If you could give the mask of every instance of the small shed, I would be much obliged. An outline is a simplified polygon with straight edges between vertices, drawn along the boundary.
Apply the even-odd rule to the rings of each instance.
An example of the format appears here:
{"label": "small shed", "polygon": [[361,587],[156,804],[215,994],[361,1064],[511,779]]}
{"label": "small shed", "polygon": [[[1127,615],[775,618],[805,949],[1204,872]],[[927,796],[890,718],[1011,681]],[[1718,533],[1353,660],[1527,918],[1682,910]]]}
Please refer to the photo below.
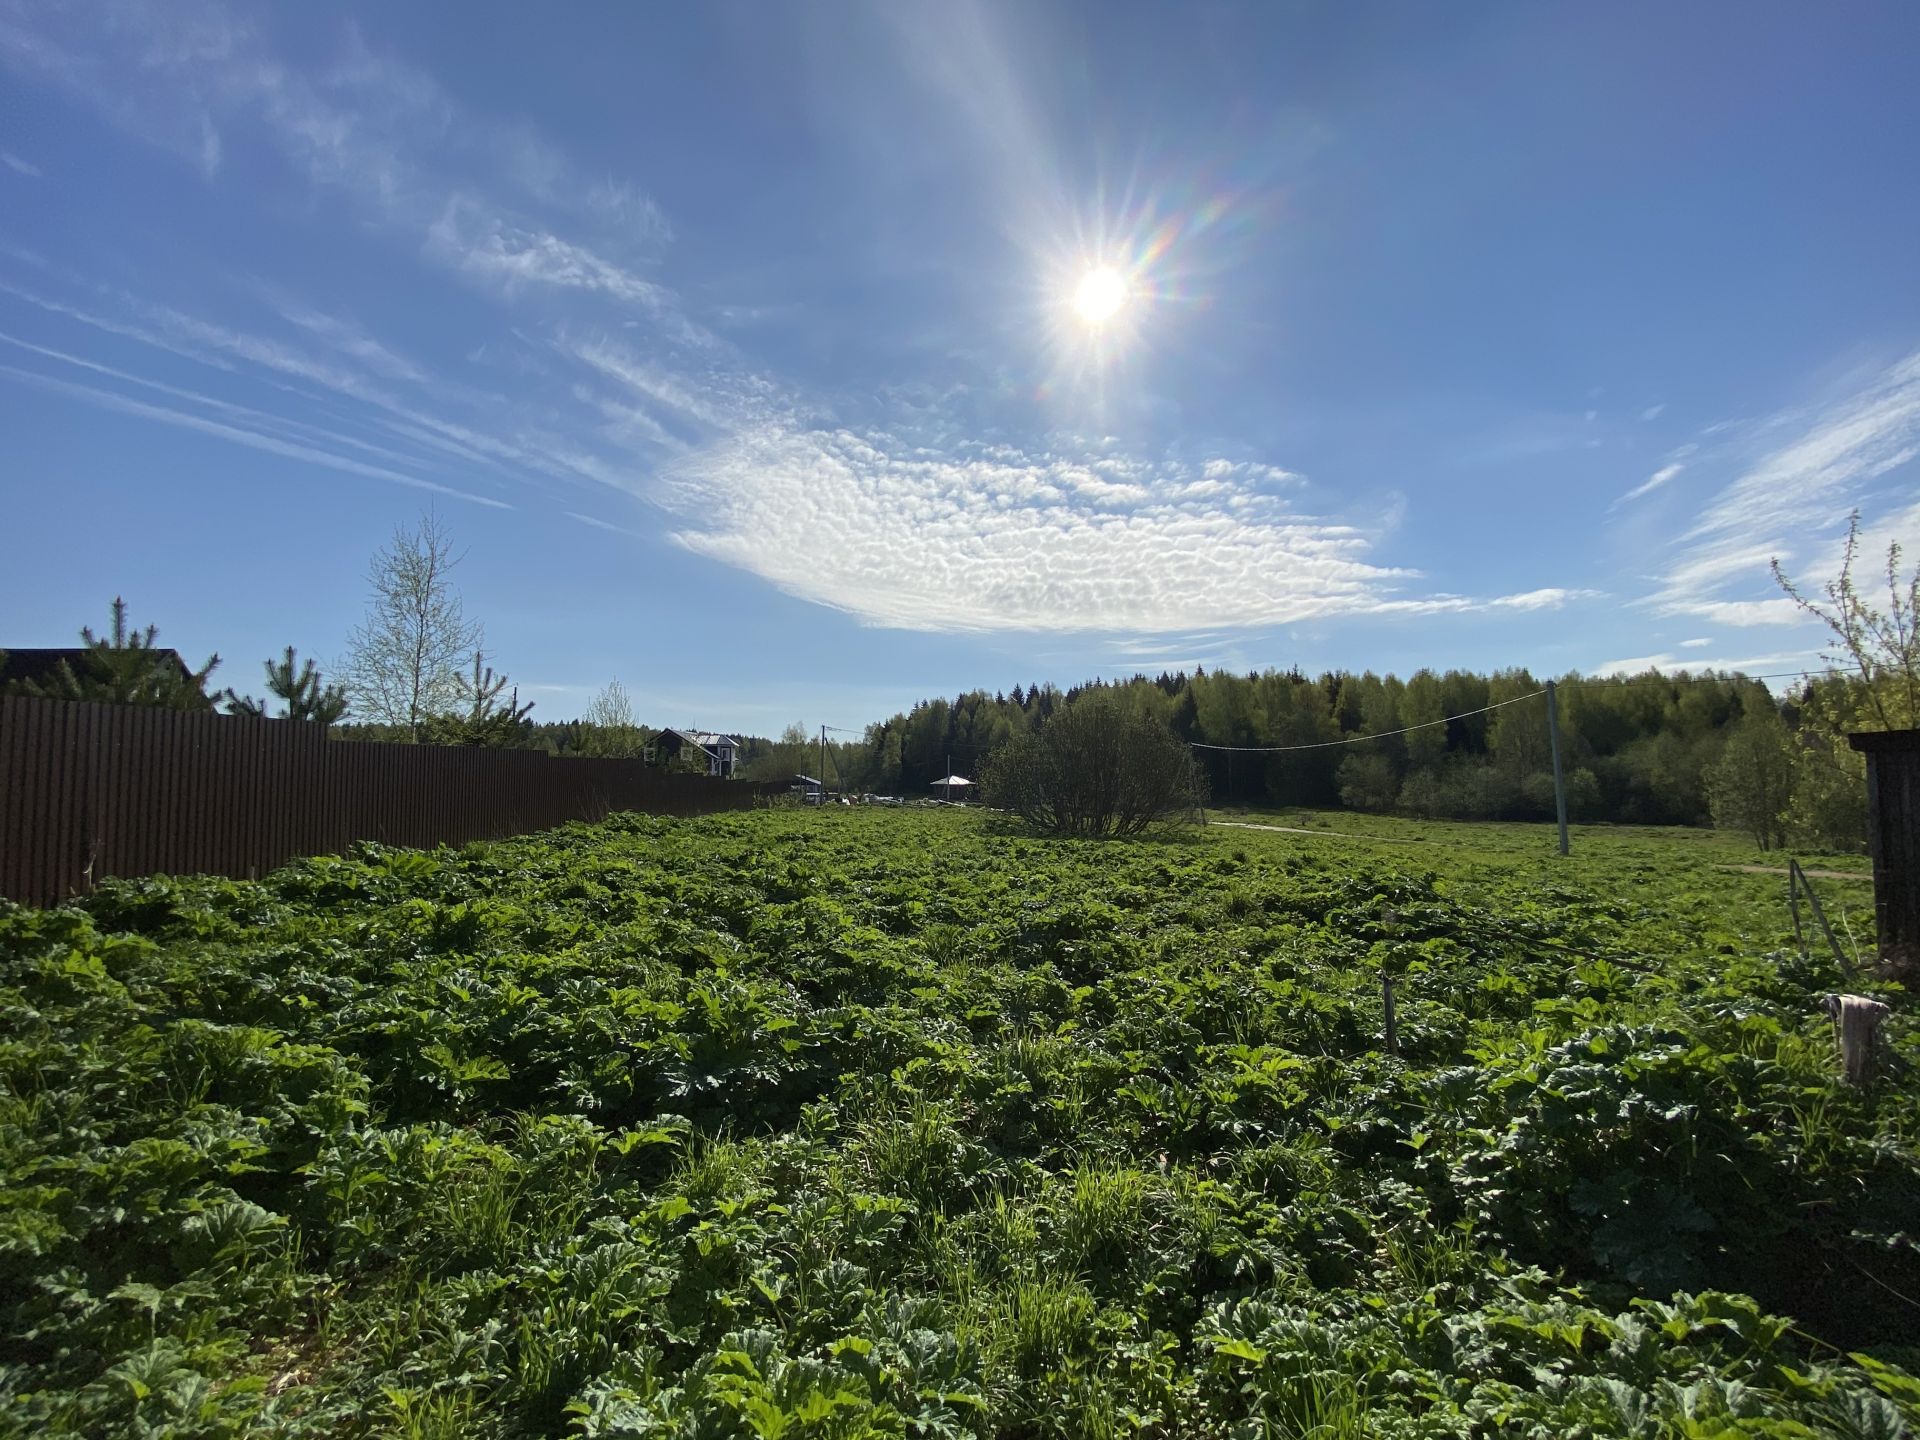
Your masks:
{"label": "small shed", "polygon": [[809,804],[820,804],[824,797],[824,785],[820,780],[798,773],[793,779],[791,790]]}
{"label": "small shed", "polygon": [[932,788],[939,793],[943,799],[964,801],[973,785],[972,781],[956,775],[950,775],[932,783]]}
{"label": "small shed", "polygon": [[1850,734],[1850,747],[1865,754],[1867,767],[1868,823],[1880,957],[1887,974],[1902,979],[1920,977],[1920,729]]}

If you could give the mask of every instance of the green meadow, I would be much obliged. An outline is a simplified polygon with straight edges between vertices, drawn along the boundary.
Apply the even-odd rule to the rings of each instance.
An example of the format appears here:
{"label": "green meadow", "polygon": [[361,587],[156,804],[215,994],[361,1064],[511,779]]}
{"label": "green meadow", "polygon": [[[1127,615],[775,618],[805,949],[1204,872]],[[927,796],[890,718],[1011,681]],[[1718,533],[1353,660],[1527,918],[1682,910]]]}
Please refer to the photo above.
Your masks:
{"label": "green meadow", "polygon": [[[23,1435],[523,1437],[1196,1436],[1906,1436],[1920,1416],[1920,1131],[1911,1012],[1897,987],[1846,981],[1823,938],[1802,958],[1786,904],[1780,859],[1696,830],[1578,828],[1563,859],[1549,827],[1387,821],[1350,814],[1236,811],[1210,827],[1131,844],[1030,840],[978,812],[826,809],[670,821],[636,816],[436,854],[377,849],[295,863],[256,883],[201,878],[113,881],[63,910],[0,910],[0,1434]],[[1887,1074],[1867,1090],[1839,1084],[1823,995],[1864,986],[1894,1003]],[[1873,953],[1871,889],[1862,860],[1804,857],[1847,952]]]}

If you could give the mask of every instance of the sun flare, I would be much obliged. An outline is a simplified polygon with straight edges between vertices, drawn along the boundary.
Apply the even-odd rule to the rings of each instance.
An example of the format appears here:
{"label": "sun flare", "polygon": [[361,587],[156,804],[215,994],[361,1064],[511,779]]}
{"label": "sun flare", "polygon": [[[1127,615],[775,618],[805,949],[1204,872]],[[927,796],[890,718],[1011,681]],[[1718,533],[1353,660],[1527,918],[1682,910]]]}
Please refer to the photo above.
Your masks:
{"label": "sun flare", "polygon": [[1073,306],[1081,319],[1089,325],[1098,326],[1113,318],[1129,299],[1129,288],[1124,277],[1112,267],[1101,266],[1088,271],[1079,282],[1074,294]]}

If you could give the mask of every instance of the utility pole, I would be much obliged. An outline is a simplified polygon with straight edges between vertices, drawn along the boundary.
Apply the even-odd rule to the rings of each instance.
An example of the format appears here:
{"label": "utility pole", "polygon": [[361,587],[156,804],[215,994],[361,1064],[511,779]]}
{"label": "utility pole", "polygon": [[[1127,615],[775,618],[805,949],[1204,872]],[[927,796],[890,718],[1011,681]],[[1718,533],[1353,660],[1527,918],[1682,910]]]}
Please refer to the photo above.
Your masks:
{"label": "utility pole", "polygon": [[817,777],[821,803],[824,807],[826,800],[825,778],[826,770],[826,728],[823,723],[820,733],[818,767],[822,773]]}
{"label": "utility pole", "polygon": [[952,766],[951,753],[948,752],[946,758],[946,775],[944,782],[945,799],[949,802],[951,801],[951,782],[953,773]]}
{"label": "utility pole", "polygon": [[1564,856],[1570,853],[1567,824],[1567,807],[1564,783],[1557,701],[1557,683],[1550,679],[1545,684],[1559,840],[1559,853]]}

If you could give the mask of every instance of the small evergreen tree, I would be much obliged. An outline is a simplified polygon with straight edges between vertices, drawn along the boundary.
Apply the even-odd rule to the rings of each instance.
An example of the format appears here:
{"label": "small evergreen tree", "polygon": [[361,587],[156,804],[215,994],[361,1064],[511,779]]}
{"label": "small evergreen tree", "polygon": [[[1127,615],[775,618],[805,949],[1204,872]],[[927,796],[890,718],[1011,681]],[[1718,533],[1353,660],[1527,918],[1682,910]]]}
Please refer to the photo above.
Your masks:
{"label": "small evergreen tree", "polygon": [[467,706],[464,713],[453,712],[430,716],[421,727],[421,738],[425,743],[502,748],[512,747],[522,739],[533,702],[522,705],[517,701],[517,686],[509,692],[507,676],[495,674],[480,651],[474,651],[471,677],[460,681],[460,693]]}
{"label": "small evergreen tree", "polygon": [[[312,660],[308,659],[296,668],[296,649],[288,645],[281,661],[263,661],[269,695],[282,701],[284,718],[330,725],[340,720],[347,711],[348,701],[345,689],[337,685],[323,685],[320,673]],[[223,696],[230,714],[265,719],[270,713],[270,701],[243,696],[229,688]]]}
{"label": "small evergreen tree", "polygon": [[111,605],[111,630],[107,637],[96,636],[89,626],[80,631],[88,652],[74,663],[63,660],[42,680],[16,680],[8,686],[9,693],[39,698],[184,710],[209,710],[215,702],[206,692],[207,681],[220,662],[218,654],[211,656],[199,670],[190,672],[172,651],[156,646],[157,627],[150,623],[143,631],[129,627],[125,599],[116,596]]}

